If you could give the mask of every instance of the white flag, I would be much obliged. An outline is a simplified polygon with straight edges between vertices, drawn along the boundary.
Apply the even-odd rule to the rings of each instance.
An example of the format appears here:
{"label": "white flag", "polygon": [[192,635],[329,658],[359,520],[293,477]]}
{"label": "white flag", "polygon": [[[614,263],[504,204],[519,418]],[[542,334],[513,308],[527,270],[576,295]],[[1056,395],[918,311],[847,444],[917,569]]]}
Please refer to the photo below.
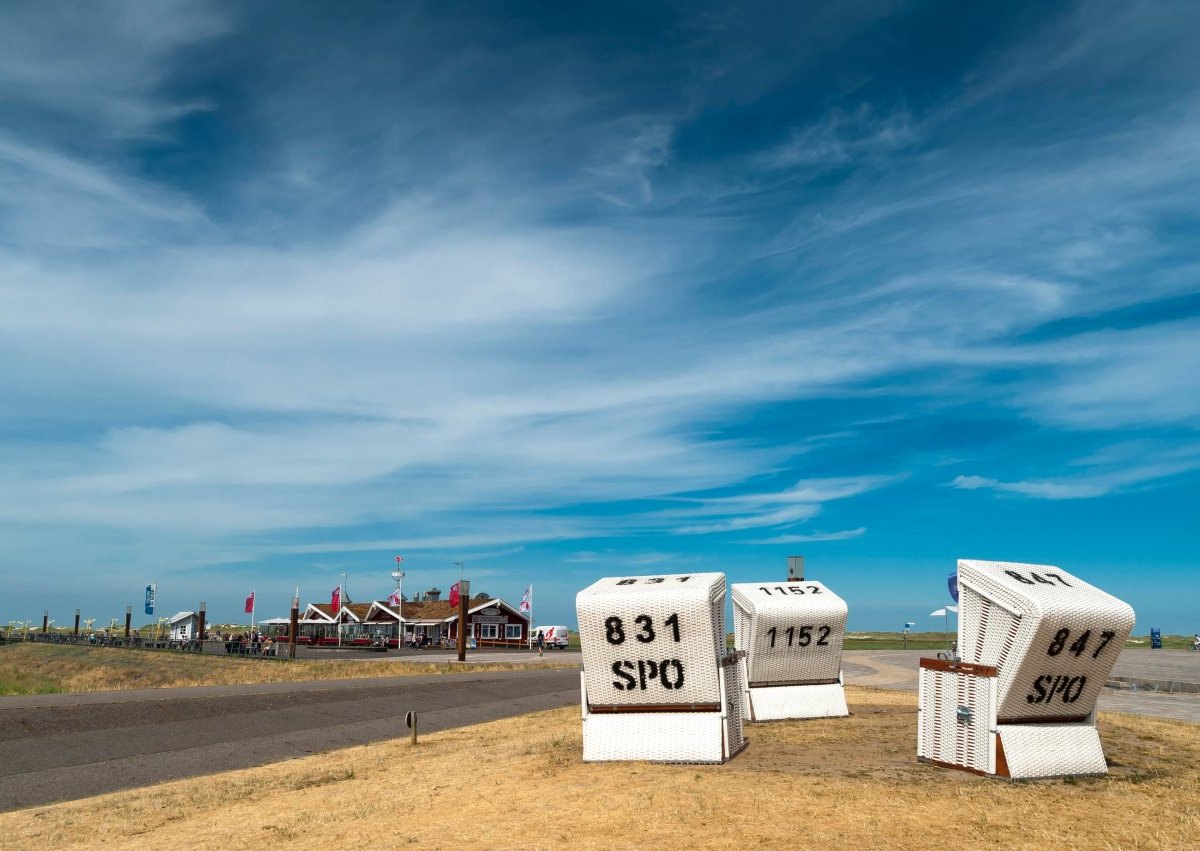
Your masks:
{"label": "white flag", "polygon": [[519,607],[522,612],[529,612],[531,608],[530,597],[531,599],[532,586],[529,586],[525,591]]}

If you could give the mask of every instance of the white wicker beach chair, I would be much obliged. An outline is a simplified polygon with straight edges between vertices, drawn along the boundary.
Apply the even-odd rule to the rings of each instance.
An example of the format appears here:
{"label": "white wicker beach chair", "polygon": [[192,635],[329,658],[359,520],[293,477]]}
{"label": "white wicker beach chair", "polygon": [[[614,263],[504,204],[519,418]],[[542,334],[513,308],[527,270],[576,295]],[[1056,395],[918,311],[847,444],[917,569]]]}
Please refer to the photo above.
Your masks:
{"label": "white wicker beach chair", "polygon": [[1095,724],[1096,701],[1132,629],[1135,615],[1129,605],[1057,567],[1014,563],[959,560],[960,615],[958,637],[960,661],[922,659],[919,680],[918,758],[943,765],[1016,779],[1107,773],[1107,768]]}
{"label": "white wicker beach chair", "polygon": [[721,763],[739,752],[745,745],[742,729],[742,684],[737,654],[725,653],[725,576],[716,572],[698,574],[603,578],[577,594],[577,606],[583,662],[581,682],[585,761],[641,760],[671,762]]}
{"label": "white wicker beach chair", "polygon": [[806,580],[776,584],[737,583],[731,586],[734,615],[735,648],[746,653],[744,662],[746,687],[745,717],[752,722],[785,719],[846,716],[848,711],[842,677],[841,660],[848,609],[846,602],[820,582]]}

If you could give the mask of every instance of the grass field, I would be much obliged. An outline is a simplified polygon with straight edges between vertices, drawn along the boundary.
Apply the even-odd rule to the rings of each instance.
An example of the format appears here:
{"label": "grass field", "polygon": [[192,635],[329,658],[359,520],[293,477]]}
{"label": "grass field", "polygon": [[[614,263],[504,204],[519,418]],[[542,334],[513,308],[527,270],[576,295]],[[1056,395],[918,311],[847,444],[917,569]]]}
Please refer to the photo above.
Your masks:
{"label": "grass field", "polygon": [[13,847],[196,847],[232,849],[338,843],[359,839],[376,847],[572,849],[613,848],[878,848],[882,849],[985,848],[1193,849],[1200,846],[1200,726],[1101,713],[1099,725],[1112,772],[1105,778],[1011,783],[933,767],[915,762],[915,695],[848,688],[852,718],[751,725],[749,748],[725,766],[581,763],[581,721],[574,707],[425,736],[416,747],[402,739],[250,769],[0,815],[0,843]]}
{"label": "grass field", "polygon": [[[437,664],[415,661],[368,662],[364,661],[243,659],[177,652],[26,643],[0,645],[0,695],[60,693],[210,685],[225,685],[410,675],[488,670],[509,670],[522,666],[502,663],[479,665]],[[555,665],[552,659],[542,665]]]}

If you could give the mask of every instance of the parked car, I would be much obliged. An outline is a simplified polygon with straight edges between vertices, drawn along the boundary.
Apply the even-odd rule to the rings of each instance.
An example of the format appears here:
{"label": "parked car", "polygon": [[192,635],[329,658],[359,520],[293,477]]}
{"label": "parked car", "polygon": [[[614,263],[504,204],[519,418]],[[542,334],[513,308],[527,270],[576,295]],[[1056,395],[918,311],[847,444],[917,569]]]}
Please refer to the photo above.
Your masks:
{"label": "parked car", "polygon": [[569,644],[569,630],[567,626],[555,625],[553,626],[543,626],[535,627],[532,632],[532,642],[535,646],[537,642],[537,637],[540,632],[544,637],[546,647],[555,647],[561,649],[566,649]]}

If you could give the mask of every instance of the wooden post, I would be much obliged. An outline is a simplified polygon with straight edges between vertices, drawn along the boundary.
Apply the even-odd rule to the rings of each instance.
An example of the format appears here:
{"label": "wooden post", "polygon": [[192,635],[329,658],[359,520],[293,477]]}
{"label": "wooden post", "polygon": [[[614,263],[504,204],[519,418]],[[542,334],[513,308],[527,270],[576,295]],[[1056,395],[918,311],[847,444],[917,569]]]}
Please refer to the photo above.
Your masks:
{"label": "wooden post", "polygon": [[44,610],[42,633],[44,634],[48,633],[48,627],[49,621],[48,614],[48,610]]}
{"label": "wooden post", "polygon": [[76,638],[78,638],[80,626],[80,622],[81,610],[77,608],[75,613],[74,624],[74,631],[73,633]]}
{"label": "wooden post", "polygon": [[293,598],[292,605],[290,612],[290,620],[289,633],[290,637],[289,654],[289,659],[295,659],[296,655],[298,635],[299,605],[299,598],[297,596]]}
{"label": "wooden post", "polygon": [[199,606],[198,617],[198,634],[196,637],[200,644],[200,652],[203,652],[203,644],[205,636],[206,614],[206,601],[201,601]]}
{"label": "wooden post", "polygon": [[125,625],[124,636],[127,643],[129,639],[131,630],[131,620],[132,606],[127,605],[125,616]]}
{"label": "wooden post", "polygon": [[467,629],[467,616],[469,592],[470,585],[469,581],[460,579],[459,585],[458,626],[458,640],[457,645],[458,653],[457,657],[459,662],[465,662],[468,636]]}

